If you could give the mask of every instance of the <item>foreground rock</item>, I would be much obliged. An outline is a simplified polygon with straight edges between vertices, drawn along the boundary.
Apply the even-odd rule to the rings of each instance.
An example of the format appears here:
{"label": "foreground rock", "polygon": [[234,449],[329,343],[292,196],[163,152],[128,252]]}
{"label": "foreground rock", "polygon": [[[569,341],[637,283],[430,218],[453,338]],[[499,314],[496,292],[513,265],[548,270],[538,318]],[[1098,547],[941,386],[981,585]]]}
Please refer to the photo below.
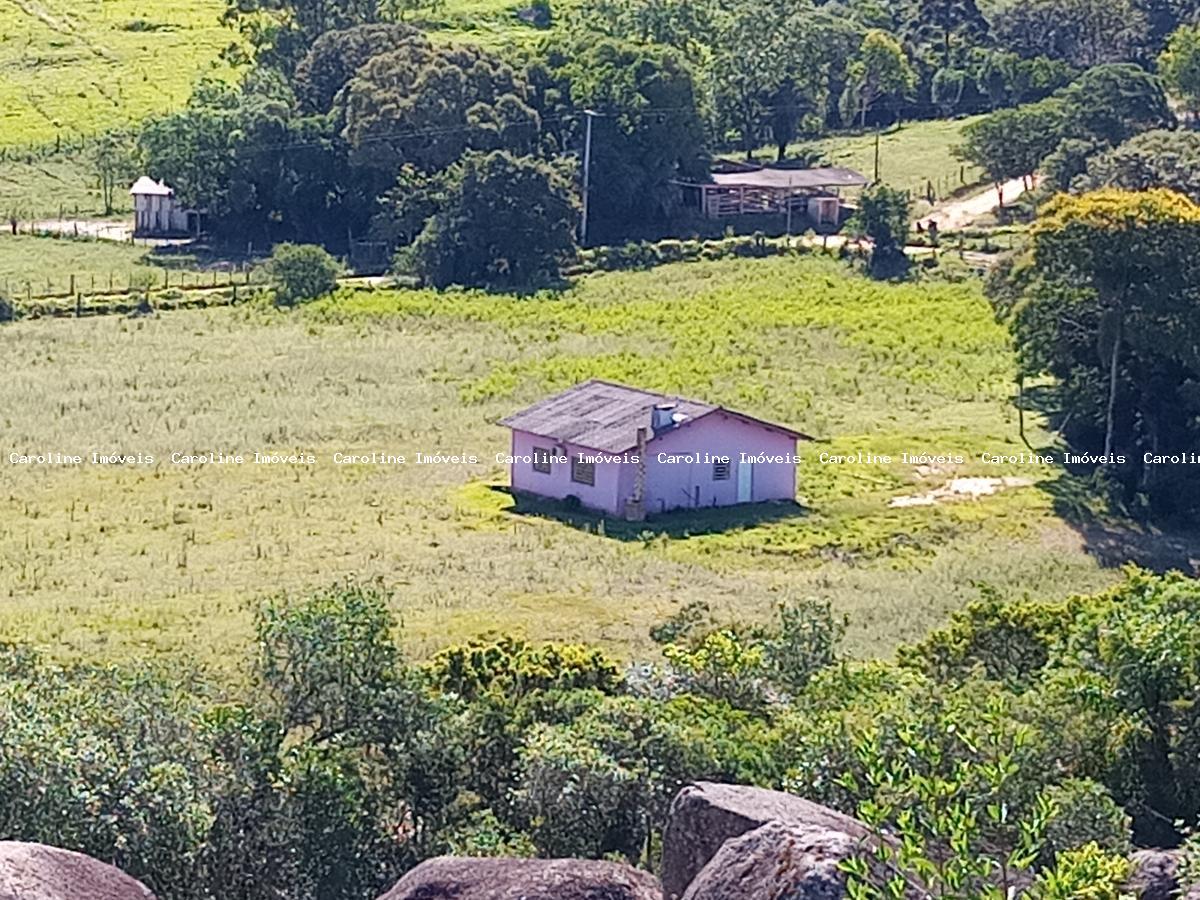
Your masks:
{"label": "foreground rock", "polygon": [[690,884],[683,896],[684,900],[775,900],[784,896],[790,900],[835,900],[845,895],[846,876],[839,870],[838,863],[854,853],[859,841],[843,832],[810,828],[806,826],[774,821],[727,841]]}
{"label": "foreground rock", "polygon": [[1145,849],[1134,852],[1130,858],[1132,870],[1124,888],[1141,900],[1174,900],[1179,894],[1178,870],[1180,859],[1180,852],[1172,850]]}
{"label": "foreground rock", "polygon": [[[801,832],[810,833],[802,842],[815,854],[824,846],[832,851],[843,846],[837,834],[852,843],[868,836],[868,829],[858,820],[794,795],[754,787],[700,782],[683,789],[672,802],[663,839],[662,886],[666,900],[682,899],[690,885],[727,842],[773,822],[795,827],[788,832],[797,841]],[[703,894],[707,897],[756,897],[760,894]],[[777,832],[764,833],[755,846],[766,856],[765,838]],[[801,863],[809,869],[824,867],[805,861],[801,852]],[[746,872],[760,871],[757,860]],[[763,892],[762,897],[778,896]]]}
{"label": "foreground rock", "polygon": [[14,842],[0,842],[0,900],[154,900],[153,894],[139,882],[115,868],[83,854],[38,844]]}
{"label": "foreground rock", "polygon": [[659,882],[650,874],[622,864],[572,859],[544,860],[489,858],[463,858],[441,857],[424,862],[405,875],[381,900],[663,900]]}

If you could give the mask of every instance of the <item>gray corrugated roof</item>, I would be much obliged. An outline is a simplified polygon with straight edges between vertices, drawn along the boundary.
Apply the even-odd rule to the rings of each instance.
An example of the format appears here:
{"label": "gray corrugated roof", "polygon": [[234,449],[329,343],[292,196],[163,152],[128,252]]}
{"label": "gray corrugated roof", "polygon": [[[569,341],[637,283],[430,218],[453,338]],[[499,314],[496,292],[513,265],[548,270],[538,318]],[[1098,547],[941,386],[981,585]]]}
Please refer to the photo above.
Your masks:
{"label": "gray corrugated roof", "polygon": [[[593,379],[572,387],[501,420],[500,424],[537,435],[603,452],[622,453],[637,446],[637,429],[646,427],[648,440],[654,437],[651,427],[653,409],[658,404],[673,403],[675,424],[681,425],[720,409],[715,405],[679,397],[646,391],[597,379]],[[800,438],[805,436],[783,427],[726,410],[730,414]]]}
{"label": "gray corrugated roof", "polygon": [[782,189],[795,188],[840,187],[865,186],[869,180],[857,171],[842,167],[817,167],[804,169],[764,168],[752,171],[724,172],[713,172],[712,177],[714,184],[723,187],[735,187],[740,186]]}

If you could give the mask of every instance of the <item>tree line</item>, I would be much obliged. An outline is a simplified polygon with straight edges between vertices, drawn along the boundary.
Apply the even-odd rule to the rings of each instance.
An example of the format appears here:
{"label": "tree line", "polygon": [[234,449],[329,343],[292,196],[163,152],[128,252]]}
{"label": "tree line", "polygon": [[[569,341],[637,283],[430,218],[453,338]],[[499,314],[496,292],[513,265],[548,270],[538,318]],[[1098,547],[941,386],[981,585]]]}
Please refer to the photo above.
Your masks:
{"label": "tree line", "polygon": [[682,208],[677,182],[706,179],[714,152],[754,153],[769,144],[781,158],[794,141],[838,128],[876,127],[907,118],[948,115],[1048,102],[1098,64],[1151,65],[1178,24],[1196,15],[1191,0],[1044,0],[995,4],[983,13],[972,0],[879,4],[850,0],[824,2],[608,0],[567,10],[540,40],[497,51],[432,40],[420,27],[423,5],[373,0],[241,0],[229,4],[225,20],[243,35],[235,82],[202,81],[185,107],[100,144],[95,158],[110,190],[131,160],[174,187],[185,204],[204,211],[212,234],[231,245],[313,242],[340,252],[356,241],[401,253],[395,266],[433,283],[502,284],[551,277],[580,234],[583,144],[592,128],[587,224],[589,244],[615,243],[701,229]]}

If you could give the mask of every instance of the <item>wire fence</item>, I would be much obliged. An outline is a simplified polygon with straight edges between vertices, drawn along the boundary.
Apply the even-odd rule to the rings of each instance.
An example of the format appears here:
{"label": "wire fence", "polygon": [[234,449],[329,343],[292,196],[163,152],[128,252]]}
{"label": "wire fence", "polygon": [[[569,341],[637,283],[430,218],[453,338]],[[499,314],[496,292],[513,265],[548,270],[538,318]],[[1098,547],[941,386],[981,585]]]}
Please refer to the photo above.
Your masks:
{"label": "wire fence", "polygon": [[256,275],[263,267],[246,265],[199,270],[143,267],[122,271],[110,270],[106,272],[64,273],[43,278],[3,278],[0,282],[0,296],[30,302],[37,300],[72,298],[79,296],[112,296],[129,294],[158,293],[174,290],[183,291],[199,291],[252,286],[263,281]]}

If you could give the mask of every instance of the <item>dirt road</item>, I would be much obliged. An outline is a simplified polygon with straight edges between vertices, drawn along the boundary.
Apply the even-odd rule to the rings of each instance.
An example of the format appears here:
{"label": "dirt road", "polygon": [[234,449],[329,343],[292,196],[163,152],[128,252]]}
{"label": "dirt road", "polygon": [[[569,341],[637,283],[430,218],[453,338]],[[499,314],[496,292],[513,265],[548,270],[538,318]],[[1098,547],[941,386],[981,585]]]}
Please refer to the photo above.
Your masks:
{"label": "dirt road", "polygon": [[[969,226],[977,220],[990,213],[999,203],[998,193],[994,187],[990,187],[979,193],[939,205],[919,220],[927,229],[929,222],[936,222],[939,231],[958,230]],[[1004,202],[1009,204],[1025,192],[1025,185],[1022,179],[1017,178],[1006,182],[1001,186]]]}

